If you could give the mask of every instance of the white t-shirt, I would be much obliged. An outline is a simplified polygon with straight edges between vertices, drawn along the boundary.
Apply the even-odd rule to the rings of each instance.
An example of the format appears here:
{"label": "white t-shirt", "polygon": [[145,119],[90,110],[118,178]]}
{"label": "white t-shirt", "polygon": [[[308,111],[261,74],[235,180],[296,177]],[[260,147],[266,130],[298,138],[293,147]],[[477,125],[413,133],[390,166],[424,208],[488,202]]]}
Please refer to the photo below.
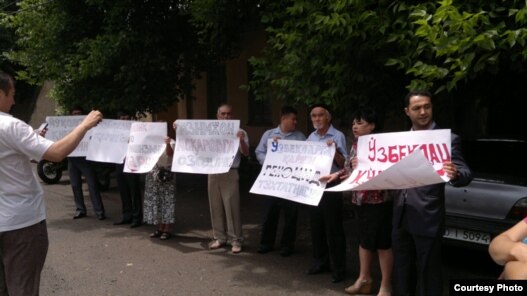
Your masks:
{"label": "white t-shirt", "polygon": [[30,161],[32,159],[40,160],[47,149],[54,143],[38,135],[30,126],[6,113],[0,112],[0,232],[19,229],[33,225],[45,219],[45,207],[43,199],[43,191],[39,183],[34,174]]}

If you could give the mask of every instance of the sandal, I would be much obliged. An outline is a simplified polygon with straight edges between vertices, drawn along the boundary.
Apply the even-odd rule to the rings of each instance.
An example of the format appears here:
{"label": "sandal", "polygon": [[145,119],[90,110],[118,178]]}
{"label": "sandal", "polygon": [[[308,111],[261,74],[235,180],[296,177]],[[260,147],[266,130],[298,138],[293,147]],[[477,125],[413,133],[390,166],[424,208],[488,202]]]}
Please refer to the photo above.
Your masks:
{"label": "sandal", "polygon": [[172,234],[169,232],[164,232],[160,235],[159,239],[160,237],[160,240],[166,240],[172,237]]}
{"label": "sandal", "polygon": [[155,238],[160,237],[163,233],[162,231],[158,230],[154,231],[156,232],[150,233],[149,237],[150,235],[150,238]]}

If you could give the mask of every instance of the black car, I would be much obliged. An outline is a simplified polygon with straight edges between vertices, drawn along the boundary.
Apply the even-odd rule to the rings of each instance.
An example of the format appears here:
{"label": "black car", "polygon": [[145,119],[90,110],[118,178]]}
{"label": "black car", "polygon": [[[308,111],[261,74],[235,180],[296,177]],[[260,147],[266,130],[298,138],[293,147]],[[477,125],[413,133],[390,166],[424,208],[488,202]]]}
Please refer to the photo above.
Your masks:
{"label": "black car", "polygon": [[523,140],[501,139],[477,139],[462,143],[463,154],[473,174],[474,179],[469,186],[456,188],[450,185],[446,185],[446,230],[444,236],[446,242],[470,247],[485,248],[495,236],[512,226],[527,215],[527,141]]}

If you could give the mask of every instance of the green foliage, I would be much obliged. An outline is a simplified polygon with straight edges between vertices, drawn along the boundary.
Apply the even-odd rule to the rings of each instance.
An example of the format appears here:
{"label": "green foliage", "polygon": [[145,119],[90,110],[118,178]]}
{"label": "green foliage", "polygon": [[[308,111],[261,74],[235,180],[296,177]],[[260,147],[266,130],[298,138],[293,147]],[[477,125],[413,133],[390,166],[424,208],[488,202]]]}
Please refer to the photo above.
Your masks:
{"label": "green foliage", "polygon": [[[0,70],[4,71],[12,75],[15,75],[17,71],[22,69],[21,66],[9,60],[3,53],[11,51],[15,47],[16,37],[14,30],[9,28],[6,22],[7,16],[14,14],[18,9],[16,1],[10,0],[0,0]],[[32,102],[37,88],[22,81],[18,81],[16,85],[17,90],[15,99],[16,104],[11,111],[14,115],[23,120],[28,120],[30,112],[26,112],[32,108],[33,108]]]}
{"label": "green foliage", "polygon": [[[497,73],[500,68],[508,69],[520,73],[524,72],[518,61],[524,60],[526,55],[525,44],[526,30],[525,26],[527,9],[525,1],[459,1],[446,0],[436,3],[417,4],[409,15],[409,19],[415,27],[414,50],[408,46],[399,57],[392,57],[387,64],[396,66],[412,77],[411,88],[422,86],[434,89],[438,92],[446,89],[450,93],[461,83],[468,83],[478,77],[483,72]],[[398,43],[401,39],[394,39]]]}
{"label": "green foliage", "polygon": [[193,80],[204,67],[203,56],[205,51],[198,43],[196,32],[191,24],[188,9],[189,1],[164,0],[148,1],[116,0],[90,0],[80,1],[58,0],[23,0],[18,3],[20,8],[18,13],[5,16],[4,20],[17,34],[16,48],[6,54],[10,59],[24,66],[26,70],[18,72],[18,79],[39,83],[45,80],[52,80],[55,84],[53,95],[65,108],[79,103],[87,109],[96,108],[111,111],[123,108],[141,112],[159,112],[191,92]]}
{"label": "green foliage", "polygon": [[[501,74],[525,76],[527,7],[525,1],[513,0],[440,1],[350,0],[317,1],[303,0],[143,0],[88,0],[80,1],[58,0],[19,0],[17,6],[0,6],[0,47],[3,57],[24,67],[17,71],[18,79],[37,83],[52,79],[56,86],[53,95],[65,107],[80,103],[87,108],[96,107],[111,110],[126,108],[143,112],[157,112],[189,94],[200,71],[237,54],[243,36],[265,29],[268,40],[262,55],[250,59],[254,79],[245,87],[259,98],[277,97],[283,101],[305,103],[323,102],[336,106],[342,114],[357,105],[372,104],[386,110],[401,107],[400,99],[408,89],[427,88],[437,93],[454,92],[461,87],[467,93],[471,82],[487,81]],[[14,3],[6,0],[0,0],[0,5]]]}
{"label": "green foliage", "polygon": [[366,103],[372,100],[380,104],[390,104],[393,99],[393,93],[386,93],[386,87],[392,89],[399,85],[404,85],[404,77],[385,65],[389,53],[398,51],[397,45],[386,42],[394,22],[390,7],[382,1],[375,3],[368,1],[349,1],[339,0],[327,2],[323,1],[284,1],[270,6],[264,19],[267,23],[267,31],[269,35],[268,44],[263,56],[252,58],[251,62],[255,70],[254,74],[256,78],[249,84],[249,88],[262,98],[271,92],[283,100],[310,104],[316,102],[323,102],[336,106],[343,106],[339,109],[343,114],[347,108]]}
{"label": "green foliage", "polygon": [[257,97],[264,98],[270,93],[284,100],[309,103],[320,101],[343,107],[369,103],[385,108],[391,108],[404,92],[403,85],[408,89],[426,88],[438,93],[444,91],[452,92],[460,83],[465,85],[483,75],[498,73],[501,68],[525,74],[522,64],[527,56],[525,47],[527,12],[525,1],[406,1],[335,0],[331,1],[271,1],[261,20],[267,25],[268,45],[262,56],[250,59],[255,71],[255,79],[251,81],[248,88],[256,93]]}
{"label": "green foliage", "polygon": [[[14,44],[16,39],[13,30],[10,30],[7,26],[5,20],[9,14],[12,14],[16,9],[16,3],[12,1],[8,0],[0,0],[0,53],[1,53],[11,50]],[[0,54],[0,69],[7,69],[12,67],[12,65],[7,58],[7,57],[2,54]]]}

